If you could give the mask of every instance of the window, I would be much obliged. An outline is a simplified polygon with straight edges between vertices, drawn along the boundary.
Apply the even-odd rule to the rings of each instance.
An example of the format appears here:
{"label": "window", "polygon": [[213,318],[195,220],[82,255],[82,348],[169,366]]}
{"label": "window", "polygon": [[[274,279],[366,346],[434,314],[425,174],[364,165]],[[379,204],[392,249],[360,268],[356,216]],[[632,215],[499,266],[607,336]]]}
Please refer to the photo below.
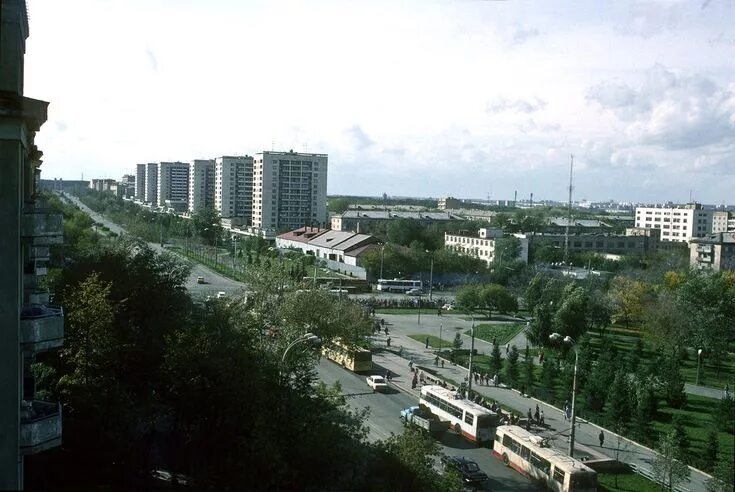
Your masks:
{"label": "window", "polygon": [[521,456],[524,460],[529,461],[531,452],[530,449],[524,446],[521,446]]}
{"label": "window", "polygon": [[549,461],[536,454],[532,452],[530,462],[533,466],[547,475],[549,475],[550,471],[550,465]]}
{"label": "window", "polygon": [[474,424],[474,415],[468,412],[465,412],[465,414],[464,419],[467,424],[472,425]]}
{"label": "window", "polygon": [[565,473],[564,471],[559,469],[555,467],[553,475],[554,480],[562,484],[564,483]]}

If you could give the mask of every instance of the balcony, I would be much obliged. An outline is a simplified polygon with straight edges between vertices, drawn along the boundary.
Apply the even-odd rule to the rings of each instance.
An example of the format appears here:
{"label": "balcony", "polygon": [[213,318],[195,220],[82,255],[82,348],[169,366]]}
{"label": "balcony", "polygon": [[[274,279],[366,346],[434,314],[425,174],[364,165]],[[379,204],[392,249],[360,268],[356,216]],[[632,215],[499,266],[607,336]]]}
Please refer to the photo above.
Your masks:
{"label": "balcony", "polygon": [[61,445],[62,433],[62,410],[60,404],[35,400],[23,400],[21,406],[20,433],[20,452],[24,455],[35,454]]}
{"label": "balcony", "polygon": [[50,209],[30,207],[26,207],[23,214],[22,229],[22,237],[33,240],[33,246],[44,246],[54,244],[59,244],[63,242],[63,218],[61,214],[55,213]]}
{"label": "balcony", "polygon": [[24,351],[32,351],[36,352],[43,351],[59,347],[63,345],[64,337],[64,318],[63,309],[55,307],[51,307],[38,304],[31,304],[24,307],[21,312],[21,344]]}
{"label": "balcony", "polygon": [[27,302],[24,304],[35,304],[48,305],[50,302],[50,293],[47,291],[41,290],[37,290],[29,293],[28,294]]}
{"label": "balcony", "polygon": [[50,261],[50,250],[48,246],[35,245],[30,248],[30,259],[36,261]]}

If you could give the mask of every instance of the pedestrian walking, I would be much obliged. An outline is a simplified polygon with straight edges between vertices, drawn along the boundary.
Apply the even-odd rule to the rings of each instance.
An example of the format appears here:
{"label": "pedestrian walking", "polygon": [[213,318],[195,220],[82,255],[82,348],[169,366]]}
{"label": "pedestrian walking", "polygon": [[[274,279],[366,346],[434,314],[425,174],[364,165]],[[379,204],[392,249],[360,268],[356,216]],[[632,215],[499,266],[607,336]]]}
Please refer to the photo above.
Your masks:
{"label": "pedestrian walking", "polygon": [[429,337],[426,337],[425,342],[425,349],[428,349],[429,347]]}
{"label": "pedestrian walking", "polygon": [[413,359],[411,358],[408,363],[408,366],[411,371],[413,371]]}
{"label": "pedestrian walking", "polygon": [[391,345],[391,338],[389,335],[386,340],[387,347],[390,347]]}
{"label": "pedestrian walking", "polygon": [[492,342],[493,346],[496,346],[497,344],[497,338],[495,337],[494,336]]}
{"label": "pedestrian walking", "polygon": [[507,342],[505,349],[506,355],[510,354],[509,353],[510,344],[508,343]]}
{"label": "pedestrian walking", "polygon": [[542,365],[544,361],[544,354],[543,350],[541,350],[539,356],[539,363]]}
{"label": "pedestrian walking", "polygon": [[539,408],[537,403],[536,406],[534,416],[536,421],[539,421],[540,417],[540,413]]}
{"label": "pedestrian walking", "polygon": [[527,414],[527,418],[528,422],[531,422],[532,420],[532,412],[531,408],[529,408]]}
{"label": "pedestrian walking", "polygon": [[386,381],[390,381],[392,377],[391,374],[390,370],[386,370],[385,377]]}
{"label": "pedestrian walking", "polygon": [[598,437],[599,438],[600,446],[601,447],[603,447],[605,437],[603,431],[601,430]]}
{"label": "pedestrian walking", "polygon": [[442,310],[443,309],[439,308],[437,314],[437,316],[441,317],[442,315]]}
{"label": "pedestrian walking", "polygon": [[441,367],[443,368],[445,367],[445,363],[444,359],[441,359]]}
{"label": "pedestrian walking", "polygon": [[436,356],[435,359],[435,366],[439,367],[439,356]]}
{"label": "pedestrian walking", "polygon": [[540,416],[539,421],[540,425],[543,426],[545,425],[544,411],[542,409],[540,412]]}
{"label": "pedestrian walking", "polygon": [[411,384],[412,389],[415,389],[417,385],[418,382],[418,378],[416,374],[414,374],[414,376],[412,380],[412,386]]}
{"label": "pedestrian walking", "polygon": [[419,380],[422,385],[425,383],[425,376],[423,371],[419,371]]}
{"label": "pedestrian walking", "polygon": [[389,331],[387,327],[384,327],[384,332],[387,337],[389,335]]}

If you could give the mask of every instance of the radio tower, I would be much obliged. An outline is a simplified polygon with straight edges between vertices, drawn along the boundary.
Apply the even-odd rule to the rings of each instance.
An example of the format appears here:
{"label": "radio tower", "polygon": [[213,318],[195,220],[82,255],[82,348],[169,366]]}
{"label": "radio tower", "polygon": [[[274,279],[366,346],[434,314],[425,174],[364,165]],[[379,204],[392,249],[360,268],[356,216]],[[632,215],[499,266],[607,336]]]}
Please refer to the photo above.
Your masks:
{"label": "radio tower", "polygon": [[569,182],[568,193],[568,208],[567,221],[565,229],[564,254],[564,263],[568,265],[569,257],[568,249],[569,243],[569,229],[572,218],[572,195],[573,187],[572,183],[573,171],[573,154],[570,154],[571,159],[570,168]]}

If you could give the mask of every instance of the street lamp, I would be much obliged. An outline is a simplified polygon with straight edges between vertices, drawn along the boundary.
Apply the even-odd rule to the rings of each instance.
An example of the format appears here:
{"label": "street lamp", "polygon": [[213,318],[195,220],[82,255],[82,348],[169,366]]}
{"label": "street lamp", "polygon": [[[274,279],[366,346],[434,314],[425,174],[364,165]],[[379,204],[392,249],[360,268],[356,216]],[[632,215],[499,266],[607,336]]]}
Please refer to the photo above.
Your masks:
{"label": "street lamp", "polygon": [[468,372],[469,372],[466,398],[469,399],[472,387],[473,373],[473,359],[475,336],[475,330],[474,313],[472,310],[470,313],[472,321],[471,330],[471,345],[469,357]]}
{"label": "street lamp", "polygon": [[286,358],[290,350],[295,346],[300,343],[308,343],[313,346],[321,344],[321,338],[310,332],[308,332],[303,335],[292,342],[288,345],[283,354],[281,362],[281,375],[284,363],[285,365]]}
{"label": "street lamp", "polygon": [[433,252],[428,251],[430,250],[425,250],[426,253],[430,253],[431,254],[430,261],[430,273],[429,294],[429,300],[431,303],[432,299],[433,279],[433,271],[434,257]]}
{"label": "street lamp", "polygon": [[380,274],[379,279],[383,279],[383,275],[384,257],[384,250],[385,244],[382,244],[381,247],[381,257],[380,270]]}
{"label": "street lamp", "polygon": [[696,385],[699,385],[699,383],[700,367],[701,355],[703,351],[700,347],[697,352],[697,366],[696,381]]}
{"label": "street lamp", "polygon": [[575,358],[573,382],[572,397],[570,436],[569,448],[568,455],[573,458],[575,437],[575,425],[576,421],[575,408],[576,386],[576,382],[578,362],[578,351],[576,347],[576,342],[569,336],[562,337],[559,333],[555,332],[548,337],[551,341],[556,342],[563,341],[571,346],[575,353]]}

